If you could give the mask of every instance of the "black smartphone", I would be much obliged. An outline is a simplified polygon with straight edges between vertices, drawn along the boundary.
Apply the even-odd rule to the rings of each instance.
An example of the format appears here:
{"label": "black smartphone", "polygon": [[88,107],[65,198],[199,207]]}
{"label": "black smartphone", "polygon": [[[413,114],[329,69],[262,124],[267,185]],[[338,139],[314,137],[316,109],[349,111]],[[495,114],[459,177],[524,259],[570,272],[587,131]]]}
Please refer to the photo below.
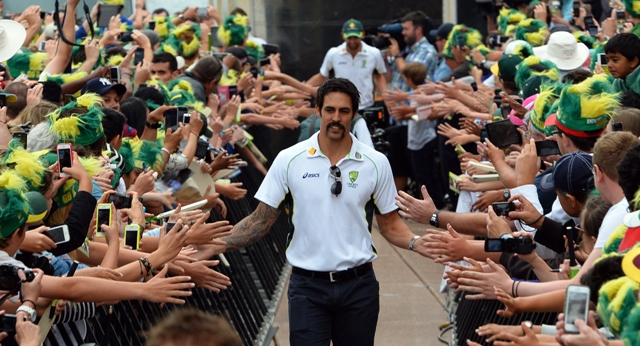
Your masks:
{"label": "black smartphone", "polygon": [[535,143],[537,154],[540,157],[544,157],[554,155],[560,155],[561,153],[558,145],[556,141],[546,140],[542,140],[544,141],[536,141]]}
{"label": "black smartphone", "polygon": [[481,143],[484,143],[487,137],[487,132],[486,128],[482,128],[484,129],[481,129],[481,136],[480,134],[481,139]]}
{"label": "black smartphone", "polygon": [[178,110],[177,108],[175,109],[171,109],[164,112],[164,124],[166,129],[171,128],[178,125]]}
{"label": "black smartphone", "polygon": [[462,49],[466,44],[466,41],[464,37],[465,36],[459,35],[457,37],[456,35],[456,40],[458,48]]}
{"label": "black smartphone", "polygon": [[588,26],[594,25],[593,15],[588,15],[586,16],[585,16],[583,20],[585,25],[585,26],[589,27]]}
{"label": "black smartphone", "polygon": [[264,58],[259,60],[259,66],[262,67],[268,65],[270,65],[270,59],[268,58]]}
{"label": "black smartphone", "polygon": [[275,44],[262,44],[263,47],[266,58],[267,57],[273,54],[278,54],[279,50],[279,46]]}
{"label": "black smartphone", "polygon": [[505,119],[509,119],[510,111],[511,113],[512,108],[510,105],[506,104],[502,104],[501,106],[502,118]]}
{"label": "black smartphone", "polygon": [[497,43],[501,45],[502,44],[506,43],[511,37],[509,36],[505,36],[500,35],[497,39]]}
{"label": "black smartphone", "polygon": [[573,17],[578,18],[580,17],[580,11],[581,5],[580,7],[580,2],[574,2],[573,5]]}
{"label": "black smartphone", "polygon": [[120,67],[118,66],[112,66],[114,67],[110,67],[110,80],[112,84],[119,84],[121,80],[121,74]]}
{"label": "black smartphone", "polygon": [[521,144],[521,138],[516,126],[509,120],[502,120],[491,123],[486,123],[485,128],[487,133],[487,137],[491,142],[494,145],[499,148],[504,148],[508,147],[513,144]]}
{"label": "black smartphone", "polygon": [[149,30],[155,30],[156,26],[156,22],[153,20],[148,23]]}
{"label": "black smartphone", "polygon": [[231,85],[233,86],[229,86],[229,92],[231,96],[236,95],[238,94],[238,90],[236,85]]}
{"label": "black smartphone", "polygon": [[109,200],[108,203],[113,203],[116,209],[127,209],[131,208],[132,203],[132,199],[133,197],[129,195],[114,194],[109,196]]}
{"label": "black smartphone", "polygon": [[1,332],[5,332],[10,335],[10,336],[15,334],[16,332],[16,316],[14,315],[9,314],[5,314],[1,316],[0,317],[0,330]]}
{"label": "black smartphone", "polygon": [[6,107],[6,95],[0,95],[0,108],[2,107]]}
{"label": "black smartphone", "polygon": [[43,21],[44,20],[47,14],[46,12],[42,11],[40,11],[40,17]]}
{"label": "black smartphone", "polygon": [[492,207],[497,216],[508,216],[509,212],[514,211],[515,211],[515,204],[511,202],[494,202],[493,204],[492,202]]}
{"label": "black smartphone", "polygon": [[105,28],[109,26],[110,21],[111,17],[118,16],[123,6],[119,5],[108,5],[102,4],[99,6],[98,19],[98,27]]}
{"label": "black smartphone", "polygon": [[137,66],[143,61],[145,52],[144,53],[144,49],[140,48],[138,48],[135,52],[134,61],[134,65]]}
{"label": "black smartphone", "polygon": [[619,131],[623,131],[623,123],[621,122],[613,122],[612,125],[612,131],[616,132]]}
{"label": "black smartphone", "polygon": [[18,138],[21,143],[22,147],[25,149],[27,149],[27,133],[25,132],[14,132],[13,134],[13,138]]}
{"label": "black smartphone", "polygon": [[251,67],[250,70],[251,75],[252,73],[253,78],[258,78],[259,74],[259,69],[255,67]]}
{"label": "black smartphone", "polygon": [[616,19],[619,21],[624,21],[626,18],[626,12],[623,10],[617,10],[616,13]]}
{"label": "black smartphone", "polygon": [[215,27],[211,27],[211,43],[212,47],[216,47],[220,48],[224,46],[223,45],[221,41],[219,39],[217,34],[218,32],[219,27],[217,26],[213,26]]}
{"label": "black smartphone", "polygon": [[190,115],[188,107],[181,106],[177,108],[178,120],[178,121],[183,123],[183,125],[187,125],[190,121],[191,113]]}
{"label": "black smartphone", "polygon": [[122,42],[133,42],[134,38],[133,40],[132,33],[130,32],[124,32],[119,36],[119,40]]}
{"label": "black smartphone", "polygon": [[[167,222],[165,230],[165,234],[167,233],[176,226],[176,222]],[[178,232],[180,232],[182,230],[183,226],[181,226],[179,230],[178,228]]]}
{"label": "black smartphone", "polygon": [[593,25],[589,25],[588,27],[588,31],[590,36],[595,38],[597,35],[599,30],[597,26]]}

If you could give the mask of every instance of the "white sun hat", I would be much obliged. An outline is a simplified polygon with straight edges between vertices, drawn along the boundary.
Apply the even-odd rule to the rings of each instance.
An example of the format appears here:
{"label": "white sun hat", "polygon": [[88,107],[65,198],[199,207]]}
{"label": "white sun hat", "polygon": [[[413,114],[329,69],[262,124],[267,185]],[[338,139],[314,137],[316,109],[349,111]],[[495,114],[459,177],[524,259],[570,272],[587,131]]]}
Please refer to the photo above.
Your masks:
{"label": "white sun hat", "polygon": [[16,54],[22,46],[26,38],[26,29],[18,22],[11,20],[0,20],[0,62],[6,61]]}
{"label": "white sun hat", "polygon": [[571,33],[565,32],[555,32],[549,36],[548,45],[533,48],[534,54],[542,60],[548,60],[554,63],[561,70],[573,70],[578,68],[583,65],[583,64],[590,55],[587,46],[582,43],[577,42],[576,38]]}

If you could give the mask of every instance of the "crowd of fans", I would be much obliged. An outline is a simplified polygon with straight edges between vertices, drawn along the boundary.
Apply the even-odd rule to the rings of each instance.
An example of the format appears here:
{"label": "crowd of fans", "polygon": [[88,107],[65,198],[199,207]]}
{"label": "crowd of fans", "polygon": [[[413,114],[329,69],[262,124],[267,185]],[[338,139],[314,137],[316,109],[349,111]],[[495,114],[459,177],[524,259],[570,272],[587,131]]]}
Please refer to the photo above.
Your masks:
{"label": "crowd of fans", "polygon": [[[144,0],[138,0],[130,17],[122,16],[123,0],[104,0],[75,20],[79,0],[69,0],[61,11],[46,13],[35,5],[0,22],[0,146],[0,258],[2,310],[16,315],[15,334],[19,345],[38,345],[46,340],[47,329],[93,316],[96,306],[134,299],[181,304],[195,285],[218,292],[230,286],[232,281],[212,268],[219,264],[210,258],[223,252],[232,227],[226,220],[227,204],[246,197],[247,189],[231,181],[247,164],[265,175],[272,157],[270,142],[277,130],[302,128],[301,140],[315,131],[313,100],[319,86],[337,66],[331,66],[331,50],[318,74],[305,83],[281,72],[278,48],[251,34],[248,15],[237,7],[224,19],[214,7],[190,8],[173,15],[162,9],[146,11]],[[566,320],[563,314],[555,326],[482,326],[477,334],[522,345],[595,343],[632,345],[638,342],[640,266],[636,261],[640,176],[640,83],[640,0],[613,2],[609,13],[578,1],[512,1],[482,7],[492,32],[484,39],[477,29],[445,22],[436,29],[425,13],[417,10],[400,19],[398,33],[378,32],[389,43],[375,48],[365,43],[362,24],[353,18],[344,24],[342,53],[375,54],[376,65],[357,86],[368,85],[360,113],[365,115],[376,99],[392,117],[382,126],[391,145],[389,157],[398,191],[397,204],[401,216],[447,231],[430,230],[421,240],[435,262],[446,264],[444,285],[469,292],[466,299],[498,299],[506,306],[495,313],[507,317],[526,311],[564,311],[567,286],[587,285],[590,311],[588,317]],[[198,344],[214,333],[222,346],[240,343],[227,322],[184,310],[149,332],[149,345]],[[366,116],[354,119],[357,138],[372,146]],[[406,193],[409,177],[421,191]],[[195,202],[202,202],[186,211],[181,208]],[[39,327],[32,323],[40,315]]]}

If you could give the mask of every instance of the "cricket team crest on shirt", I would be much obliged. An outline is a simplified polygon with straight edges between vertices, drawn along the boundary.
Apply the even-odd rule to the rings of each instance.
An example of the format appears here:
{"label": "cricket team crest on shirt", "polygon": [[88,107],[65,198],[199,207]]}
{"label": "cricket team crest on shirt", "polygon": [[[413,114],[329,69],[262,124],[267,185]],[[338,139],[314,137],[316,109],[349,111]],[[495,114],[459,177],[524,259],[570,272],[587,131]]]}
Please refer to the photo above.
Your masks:
{"label": "cricket team crest on shirt", "polygon": [[357,171],[350,171],[348,174],[348,175],[350,182],[347,183],[347,186],[352,188],[356,188],[358,184],[355,183],[359,175],[359,172]]}
{"label": "cricket team crest on shirt", "polygon": [[367,61],[368,60],[364,59],[362,61],[362,66],[360,67],[364,68],[366,67]]}

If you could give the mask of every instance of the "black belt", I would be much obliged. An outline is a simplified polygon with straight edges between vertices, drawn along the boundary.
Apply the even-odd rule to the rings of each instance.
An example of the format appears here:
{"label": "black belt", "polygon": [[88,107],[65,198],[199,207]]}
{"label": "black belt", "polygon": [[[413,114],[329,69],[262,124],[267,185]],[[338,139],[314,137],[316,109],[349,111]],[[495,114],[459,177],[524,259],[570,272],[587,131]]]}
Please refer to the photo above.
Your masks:
{"label": "black belt", "polygon": [[292,270],[293,273],[304,276],[328,281],[333,282],[343,281],[359,276],[363,275],[373,270],[372,264],[373,263],[369,262],[359,266],[341,271],[323,272],[306,270],[298,267],[293,267]]}

